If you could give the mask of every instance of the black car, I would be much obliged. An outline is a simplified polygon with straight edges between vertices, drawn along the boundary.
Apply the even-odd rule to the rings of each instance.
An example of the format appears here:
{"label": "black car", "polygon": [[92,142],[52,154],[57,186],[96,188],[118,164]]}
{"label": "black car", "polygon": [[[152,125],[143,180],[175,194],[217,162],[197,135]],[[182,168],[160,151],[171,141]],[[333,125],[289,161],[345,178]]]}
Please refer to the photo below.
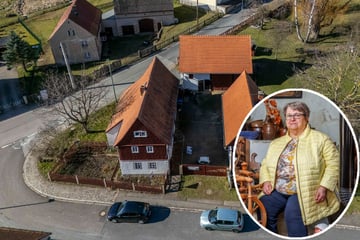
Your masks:
{"label": "black car", "polygon": [[126,201],[122,202],[115,202],[110,208],[108,212],[107,218],[109,221],[116,222],[133,222],[142,223],[142,224],[147,222],[151,214],[150,208],[150,204],[149,203],[134,201]]}

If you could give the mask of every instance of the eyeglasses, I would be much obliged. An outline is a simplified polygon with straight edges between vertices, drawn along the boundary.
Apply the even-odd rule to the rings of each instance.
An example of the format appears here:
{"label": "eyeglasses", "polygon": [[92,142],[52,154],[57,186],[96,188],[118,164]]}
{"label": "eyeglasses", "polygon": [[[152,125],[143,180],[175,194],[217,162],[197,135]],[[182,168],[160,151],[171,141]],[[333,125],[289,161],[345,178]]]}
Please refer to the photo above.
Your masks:
{"label": "eyeglasses", "polygon": [[297,113],[295,114],[289,114],[285,116],[287,120],[288,119],[294,119],[292,118],[296,119],[300,119],[300,117],[306,115],[302,113]]}

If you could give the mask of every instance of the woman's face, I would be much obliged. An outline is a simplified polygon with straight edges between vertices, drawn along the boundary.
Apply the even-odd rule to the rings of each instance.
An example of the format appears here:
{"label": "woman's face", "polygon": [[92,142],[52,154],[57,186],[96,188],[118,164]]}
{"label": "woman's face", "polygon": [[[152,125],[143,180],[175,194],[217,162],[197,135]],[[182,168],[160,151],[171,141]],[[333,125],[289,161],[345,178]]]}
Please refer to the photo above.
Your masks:
{"label": "woman's face", "polygon": [[307,124],[308,120],[304,113],[297,110],[291,109],[293,108],[288,107],[286,111],[285,117],[286,119],[286,125],[289,131],[300,131],[304,130]]}

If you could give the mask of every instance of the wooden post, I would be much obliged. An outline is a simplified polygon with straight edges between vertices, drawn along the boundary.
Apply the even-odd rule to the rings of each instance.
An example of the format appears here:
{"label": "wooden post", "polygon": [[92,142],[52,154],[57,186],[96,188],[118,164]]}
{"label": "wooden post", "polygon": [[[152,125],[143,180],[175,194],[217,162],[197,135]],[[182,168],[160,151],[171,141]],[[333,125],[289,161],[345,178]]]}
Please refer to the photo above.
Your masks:
{"label": "wooden post", "polygon": [[75,175],[76,182],[79,186],[79,180],[77,175]]}
{"label": "wooden post", "polygon": [[107,188],[107,185],[106,180],[107,179],[103,178],[104,187]]}

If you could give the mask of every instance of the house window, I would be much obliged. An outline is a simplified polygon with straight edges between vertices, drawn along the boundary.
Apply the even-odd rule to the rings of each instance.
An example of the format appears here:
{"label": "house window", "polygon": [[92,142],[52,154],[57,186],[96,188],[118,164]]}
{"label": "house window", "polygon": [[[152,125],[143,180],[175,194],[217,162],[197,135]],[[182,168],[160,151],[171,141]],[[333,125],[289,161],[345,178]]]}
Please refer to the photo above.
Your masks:
{"label": "house window", "polygon": [[146,146],[146,152],[149,153],[154,153],[154,149],[153,146]]}
{"label": "house window", "polygon": [[75,30],[68,30],[68,36],[75,36]]}
{"label": "house window", "polygon": [[137,130],[139,131],[134,131],[134,137],[136,138],[143,137],[147,137],[147,132],[142,130]]}
{"label": "house window", "polygon": [[81,41],[82,47],[87,47],[88,46],[88,42],[85,40],[83,41]]}
{"label": "house window", "polygon": [[139,149],[138,146],[131,146],[131,152],[134,153],[139,153]]}
{"label": "house window", "polygon": [[134,169],[137,169],[138,170],[142,169],[142,163],[140,162],[135,162],[134,165]]}
{"label": "house window", "polygon": [[148,168],[151,169],[157,169],[157,167],[156,162],[149,162],[148,164]]}
{"label": "house window", "polygon": [[91,56],[90,52],[86,52],[85,54],[84,52],[84,57],[87,59],[91,58]]}

